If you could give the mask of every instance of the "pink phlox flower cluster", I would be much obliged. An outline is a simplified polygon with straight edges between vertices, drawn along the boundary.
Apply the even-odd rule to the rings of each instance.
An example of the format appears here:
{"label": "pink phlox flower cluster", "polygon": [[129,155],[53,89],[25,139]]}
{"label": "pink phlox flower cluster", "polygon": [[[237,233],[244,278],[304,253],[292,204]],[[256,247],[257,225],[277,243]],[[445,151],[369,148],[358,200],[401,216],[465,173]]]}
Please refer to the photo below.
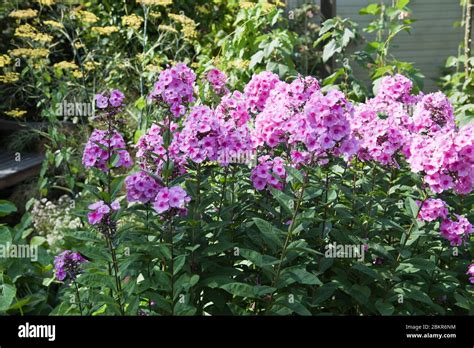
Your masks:
{"label": "pink phlox flower cluster", "polygon": [[120,157],[113,167],[129,167],[133,165],[130,155],[125,149],[125,142],[122,136],[115,130],[110,137],[108,131],[95,129],[92,133],[85,147],[82,160],[83,165],[87,168],[95,167],[103,171],[107,171],[107,166],[109,159],[109,151],[111,156],[116,154]]}
{"label": "pink phlox flower cluster", "polygon": [[88,208],[93,211],[88,213],[88,219],[89,223],[93,225],[98,224],[102,222],[105,216],[110,215],[108,214],[112,211],[116,211],[120,209],[120,205],[117,199],[109,205],[107,204],[103,201],[99,201],[88,206]]}
{"label": "pink phlox flower cluster", "polygon": [[55,275],[58,280],[62,281],[69,276],[73,281],[81,272],[81,264],[88,262],[84,259],[80,253],[69,250],[66,250],[54,258],[54,265]]}
{"label": "pink phlox flower cluster", "polygon": [[155,124],[152,124],[148,130],[146,134],[142,135],[139,139],[136,145],[137,150],[136,155],[137,159],[139,159],[142,167],[147,168],[147,162],[151,162],[158,163],[162,161],[166,153],[166,150],[163,145],[162,128]]}
{"label": "pink phlox flower cluster", "polygon": [[152,99],[164,102],[170,106],[170,110],[175,117],[178,117],[184,114],[186,110],[185,104],[190,103],[194,101],[194,83],[196,79],[195,73],[183,63],[179,63],[172,67],[161,71],[158,81],[155,84],[153,89],[149,96]]}
{"label": "pink phlox flower cluster", "polygon": [[410,94],[413,87],[413,82],[406,77],[400,74],[397,74],[393,76],[387,76],[382,78],[378,87],[378,92],[375,98],[377,103],[385,103],[390,104],[394,102],[398,102],[406,104],[410,104],[414,103],[418,99]]}
{"label": "pink phlox flower cluster", "polygon": [[[448,210],[446,202],[440,199],[428,198],[430,199],[425,200],[422,205],[420,211],[418,215],[418,219],[430,222],[435,220],[439,218],[446,219],[448,215]],[[423,202],[418,201],[416,203],[420,206]]]}
{"label": "pink phlox flower cluster", "polygon": [[206,77],[207,80],[211,85],[214,90],[217,94],[226,94],[228,91],[227,87],[226,89],[227,77],[225,73],[215,68],[213,68],[207,72]]}
{"label": "pink phlox flower cluster", "polygon": [[165,212],[169,210],[175,209],[179,214],[185,214],[186,210],[185,206],[191,199],[187,194],[185,190],[179,186],[174,186],[169,188],[167,187],[163,187],[158,190],[157,194],[153,203],[153,207],[156,212],[160,214]]}
{"label": "pink phlox flower cluster", "polygon": [[[182,165],[184,161],[183,159],[179,157],[179,149],[176,143],[172,141],[167,151],[164,146],[163,133],[166,128],[165,127],[161,127],[153,123],[147,132],[147,133],[141,136],[136,145],[137,151],[136,156],[139,161],[140,166],[143,170],[151,172],[159,176],[164,165],[165,165],[167,161],[174,161],[174,168],[177,173],[184,173],[185,170]],[[170,125],[170,132],[176,137],[178,133],[178,125],[173,122]]]}
{"label": "pink phlox flower cluster", "polygon": [[407,160],[410,165],[412,171],[416,173],[420,172],[423,173],[425,181],[433,192],[439,193],[447,190],[452,189],[459,194],[468,194],[472,191],[474,174],[474,125],[467,125],[458,130],[451,130],[444,132],[438,132],[428,136],[420,134],[413,136],[410,146]]}
{"label": "pink phlox flower cluster", "polygon": [[440,92],[424,95],[421,100],[416,104],[413,116],[414,131],[420,132],[425,130],[429,132],[435,132],[444,129],[455,129],[455,124],[453,110],[452,106],[445,94]]}
{"label": "pink phlox flower cluster", "polygon": [[206,106],[201,105],[192,107],[190,112],[183,124],[183,129],[177,133],[173,140],[180,152],[179,157],[191,160],[196,163],[201,163],[207,159],[213,161],[217,159],[218,155],[218,138],[220,131],[220,125],[219,120],[215,118],[213,110]]}
{"label": "pink phlox flower cluster", "polygon": [[[319,158],[326,158],[330,152],[337,156],[342,155],[347,161],[357,152],[358,146],[358,142],[351,133],[351,129],[349,121],[352,117],[353,113],[353,106],[345,97],[343,93],[335,89],[330,91],[325,95],[319,92],[313,93],[305,105],[304,112],[305,119],[295,123],[291,133],[295,135],[293,140],[301,140],[309,151],[313,153]],[[302,132],[297,129],[306,124]]]}
{"label": "pink phlox flower cluster", "polygon": [[452,246],[460,246],[464,241],[466,244],[469,238],[469,234],[473,233],[473,227],[471,223],[463,216],[457,214],[453,214],[456,216],[456,220],[448,219],[442,221],[440,227],[441,235],[449,241]]}
{"label": "pink phlox flower cluster", "polygon": [[269,96],[261,113],[256,115],[254,129],[252,133],[253,142],[255,147],[266,145],[273,148],[282,142],[291,143],[300,140],[303,136],[307,123],[303,112],[304,106],[312,94],[319,91],[319,85],[316,79],[312,77],[299,77],[289,84],[281,81],[277,83],[271,91]]}
{"label": "pink phlox flower cluster", "polygon": [[366,104],[361,104],[355,107],[354,117],[350,119],[352,131],[355,136],[360,142],[360,147],[358,153],[358,157],[364,161],[374,160],[385,165],[393,165],[398,166],[396,156],[405,144],[407,134],[405,129],[399,126],[393,117],[380,118],[374,108]]}
{"label": "pink phlox flower cluster", "polygon": [[265,105],[267,99],[270,95],[270,92],[280,80],[277,74],[267,71],[265,71],[258,74],[254,74],[249,82],[245,87],[244,91],[245,97],[248,101],[250,108],[252,112],[257,112],[262,111]]}
{"label": "pink phlox flower cluster", "polygon": [[404,133],[412,129],[413,125],[413,120],[410,116],[409,112],[413,105],[419,101],[423,95],[411,95],[411,92],[413,85],[412,81],[402,75],[398,74],[394,76],[383,77],[379,86],[377,95],[373,98],[368,100],[366,104],[369,108],[373,109],[381,119],[389,118],[391,127],[398,127],[399,132]]}
{"label": "pink phlox flower cluster", "polygon": [[266,155],[259,158],[259,162],[256,167],[252,170],[251,175],[251,179],[255,188],[258,190],[262,190],[268,187],[273,187],[277,189],[282,190],[285,177],[286,177],[286,171],[284,167],[284,162],[282,158],[276,157],[270,160],[270,156]]}
{"label": "pink phlox flower cluster", "polygon": [[117,108],[122,106],[124,98],[125,98],[124,94],[119,90],[115,89],[110,92],[110,93],[108,97],[105,93],[100,93],[95,95],[94,98],[97,108],[101,109],[105,109],[110,106],[110,107]]}
{"label": "pink phlox flower cluster", "polygon": [[130,175],[126,177],[125,181],[125,185],[127,194],[127,200],[130,202],[136,202],[147,203],[154,200],[158,191],[160,187],[156,180],[151,176],[147,173],[143,171],[139,171]]}
{"label": "pink phlox flower cluster", "polygon": [[307,164],[310,162],[311,158],[311,154],[307,151],[291,150],[290,155],[292,165],[296,168],[300,168],[302,164]]}
{"label": "pink phlox flower cluster", "polygon": [[248,121],[250,117],[248,109],[249,109],[248,102],[245,97],[240,91],[235,91],[224,96],[221,100],[220,104],[216,107],[216,111],[217,115],[225,121],[229,121],[233,123],[237,127],[244,125]]}
{"label": "pink phlox flower cluster", "polygon": [[470,276],[469,279],[472,284],[474,284],[474,264],[470,264],[469,268],[468,266],[468,271],[465,273]]}
{"label": "pink phlox flower cluster", "polygon": [[[246,125],[237,126],[235,121],[237,117],[233,117],[229,113],[229,109],[237,112],[235,108],[227,107],[220,105],[215,111],[206,106],[196,106],[192,108],[190,113],[184,122],[182,131],[177,133],[173,141],[173,145],[180,150],[180,154],[176,156],[182,159],[189,159],[196,163],[200,163],[204,161],[216,161],[225,166],[240,154],[251,149],[250,135]],[[227,99],[226,103],[233,100]]]}

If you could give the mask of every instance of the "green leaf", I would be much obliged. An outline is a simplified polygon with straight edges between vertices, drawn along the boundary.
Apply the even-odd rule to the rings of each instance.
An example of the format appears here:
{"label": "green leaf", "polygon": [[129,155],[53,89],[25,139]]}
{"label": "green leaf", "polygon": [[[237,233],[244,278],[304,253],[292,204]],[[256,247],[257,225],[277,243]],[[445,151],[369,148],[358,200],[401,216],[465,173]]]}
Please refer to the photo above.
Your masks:
{"label": "green leaf", "polygon": [[374,15],[378,14],[380,10],[380,5],[378,4],[372,3],[366,7],[359,10],[359,14],[363,15],[367,14]]}
{"label": "green leaf", "polygon": [[436,265],[433,261],[419,258],[411,258],[413,259],[409,259],[405,260],[397,267],[396,272],[414,273],[423,270],[430,272],[431,272],[436,269]]}
{"label": "green leaf", "polygon": [[281,276],[283,277],[287,276],[294,280],[298,283],[300,284],[315,285],[322,285],[322,283],[315,274],[311,273],[307,271],[305,266],[295,266],[297,267],[287,268],[282,272]]}
{"label": "green leaf", "polygon": [[271,187],[270,190],[272,194],[275,198],[281,205],[287,213],[291,215],[293,214],[293,209],[289,207],[293,205],[293,198],[289,196],[280,190]]}
{"label": "green leaf", "polygon": [[257,52],[251,57],[251,58],[249,66],[250,69],[254,68],[257,64],[261,63],[262,60],[264,56],[264,52],[265,51],[261,50]]}
{"label": "green leaf", "polygon": [[447,68],[453,67],[457,64],[458,60],[458,58],[454,56],[449,56],[447,60],[445,66]]}
{"label": "green leaf", "polygon": [[32,246],[39,246],[46,242],[46,238],[42,236],[36,236],[31,239],[30,244]]}
{"label": "green leaf", "polygon": [[405,207],[407,214],[414,218],[415,219],[417,219],[419,208],[419,206],[417,205],[415,200],[410,197],[407,197],[405,200]]}
{"label": "green leaf", "polygon": [[175,257],[174,261],[173,272],[174,275],[178,274],[179,272],[183,267],[185,263],[186,255],[180,255],[176,257]]}
{"label": "green leaf", "polygon": [[139,98],[135,101],[135,107],[139,110],[141,111],[142,110],[146,107],[146,98],[143,96]]}
{"label": "green leaf", "polygon": [[406,297],[410,299],[430,305],[434,304],[431,298],[425,293],[419,290],[415,289],[406,289],[405,294]]}
{"label": "green leaf", "polygon": [[382,279],[382,276],[374,270],[371,268],[363,264],[359,263],[358,263],[351,267],[354,269],[368,276],[373,279],[380,280]]}
{"label": "green leaf", "polygon": [[358,284],[354,284],[350,289],[348,292],[356,301],[364,305],[368,303],[371,292],[369,288],[367,286],[363,286]]}
{"label": "green leaf", "polygon": [[6,200],[0,200],[0,217],[2,217],[10,214],[17,211],[17,209],[15,205],[11,202]]}
{"label": "green leaf", "polygon": [[342,38],[342,46],[345,47],[348,45],[351,39],[355,38],[355,33],[347,28],[345,28],[344,31]]}
{"label": "green leaf", "polygon": [[265,267],[273,265],[278,263],[279,261],[280,260],[272,256],[264,255],[263,255],[256,251],[248,249],[240,249],[239,252],[241,256],[250,261],[255,265],[258,267]]}
{"label": "green leaf", "polygon": [[396,6],[397,9],[402,10],[409,4],[410,0],[398,0],[395,6]]}
{"label": "green leaf", "polygon": [[295,301],[290,301],[287,299],[283,299],[276,302],[275,305],[278,305],[283,306],[290,309],[295,313],[302,316],[310,316],[312,315],[310,311],[304,306],[300,303]]}
{"label": "green leaf", "polygon": [[256,225],[262,234],[263,238],[268,242],[269,242],[275,246],[282,247],[283,247],[283,242],[279,239],[277,234],[280,232],[277,228],[273,227],[270,223],[262,219],[258,218],[253,218],[253,220]]}
{"label": "green leaf", "polygon": [[276,289],[272,287],[267,286],[251,285],[244,283],[232,282],[234,283],[229,283],[220,287],[224,290],[235,296],[250,298],[256,298],[260,297],[269,293],[273,293]]}
{"label": "green leaf", "polygon": [[302,184],[304,181],[304,179],[302,173],[298,170],[294,168],[289,166],[285,166],[285,169],[291,179],[295,179],[298,182]]}
{"label": "green leaf", "polygon": [[463,308],[467,310],[471,310],[472,308],[472,306],[468,299],[461,295],[455,292],[454,297],[456,300],[456,301],[455,305],[459,307]]}
{"label": "green leaf", "polygon": [[13,301],[16,295],[16,288],[14,285],[3,283],[5,284],[0,285],[0,312],[4,312],[9,308]]}
{"label": "green leaf", "polygon": [[395,308],[394,307],[391,303],[385,302],[380,299],[379,299],[375,302],[375,306],[378,311],[381,315],[392,315],[394,311]]}
{"label": "green leaf", "polygon": [[0,245],[5,245],[5,246],[10,243],[12,243],[12,236],[9,228],[5,226],[0,226]]}
{"label": "green leaf", "polygon": [[115,289],[115,282],[113,277],[107,274],[103,273],[104,274],[94,273],[85,273],[77,277],[77,281],[78,283],[86,286],[93,287],[101,288],[105,286],[112,289]]}
{"label": "green leaf", "polygon": [[125,178],[124,176],[119,176],[115,178],[114,178],[111,183],[111,199],[114,200],[117,194],[121,189],[123,185]]}
{"label": "green leaf", "polygon": [[319,304],[325,301],[331,297],[337,288],[337,284],[333,283],[327,283],[315,290],[315,297],[314,304]]}
{"label": "green leaf", "polygon": [[332,39],[324,46],[322,58],[323,60],[323,62],[327,62],[335,53],[340,51],[340,47],[334,39]]}

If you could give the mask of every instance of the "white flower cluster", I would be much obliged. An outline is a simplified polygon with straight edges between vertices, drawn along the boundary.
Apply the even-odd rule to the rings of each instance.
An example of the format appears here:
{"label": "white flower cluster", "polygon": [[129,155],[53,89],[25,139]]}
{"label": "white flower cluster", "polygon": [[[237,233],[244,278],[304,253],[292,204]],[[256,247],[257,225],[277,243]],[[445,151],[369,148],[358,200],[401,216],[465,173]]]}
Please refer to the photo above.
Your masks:
{"label": "white flower cluster", "polygon": [[82,227],[81,220],[77,217],[73,216],[72,211],[74,207],[74,200],[70,197],[66,195],[62,195],[55,204],[54,203],[45,198],[35,201],[32,206],[31,211],[33,225],[38,235],[45,237],[51,252],[56,253],[62,250],[62,244],[64,232],[67,230],[75,230]]}

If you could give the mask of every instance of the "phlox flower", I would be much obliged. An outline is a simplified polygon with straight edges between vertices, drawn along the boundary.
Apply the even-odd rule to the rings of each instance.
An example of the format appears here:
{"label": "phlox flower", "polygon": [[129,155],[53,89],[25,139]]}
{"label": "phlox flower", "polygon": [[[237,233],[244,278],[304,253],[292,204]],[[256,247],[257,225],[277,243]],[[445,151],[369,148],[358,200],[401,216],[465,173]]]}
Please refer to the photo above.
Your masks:
{"label": "phlox flower", "polygon": [[159,189],[159,186],[156,180],[145,172],[141,171],[140,172],[134,173],[126,177],[125,181],[125,185],[127,194],[127,200],[130,202],[136,202],[147,203],[154,200],[157,193]]}
{"label": "phlox flower", "polygon": [[255,188],[258,190],[262,190],[270,186],[280,190],[283,189],[283,183],[286,176],[283,159],[279,157],[275,157],[273,160],[268,157],[270,156],[262,156],[259,160],[258,165],[252,170],[251,175],[251,179]]}
{"label": "phlox flower", "polygon": [[186,205],[191,199],[187,194],[185,190],[179,186],[174,186],[169,188],[167,187],[163,187],[158,190],[157,194],[153,203],[153,207],[155,211],[159,214],[163,213],[169,210],[174,210],[179,213],[180,213],[186,210],[185,207]]}
{"label": "phlox flower", "polygon": [[186,110],[186,104],[190,103],[194,101],[194,83],[196,79],[196,76],[192,70],[183,63],[179,63],[174,66],[161,72],[158,80],[154,85],[153,89],[149,96],[150,99],[164,102],[170,106],[170,110],[175,117],[178,117],[184,114]]}
{"label": "phlox flower", "polygon": [[54,258],[54,263],[55,275],[58,280],[62,281],[69,276],[73,281],[77,275],[81,272],[80,267],[82,263],[88,262],[77,252],[73,252],[70,250],[66,250]]}
{"label": "phlox flower", "polygon": [[103,201],[99,201],[89,205],[88,209],[93,211],[88,213],[88,220],[91,225],[95,225],[102,222],[104,217],[108,215],[112,211],[116,211],[120,209],[120,205],[117,199],[109,205]]}
{"label": "phlox flower", "polygon": [[265,71],[258,74],[254,74],[249,82],[245,87],[244,91],[245,97],[248,100],[249,106],[252,112],[262,111],[265,105],[266,101],[270,94],[270,92],[280,80],[277,74],[267,71]]}
{"label": "phlox flower", "polygon": [[228,91],[226,87],[227,79],[227,77],[225,73],[215,68],[213,68],[207,72],[206,77],[207,81],[209,82],[214,90],[217,94],[226,94]]}
{"label": "phlox flower", "polygon": [[467,241],[469,236],[473,231],[473,227],[471,223],[463,216],[455,214],[456,220],[449,219],[443,220],[440,226],[441,235],[445,238],[450,241],[450,244],[454,246],[458,246]]}
{"label": "phlox flower", "polygon": [[[439,218],[446,219],[448,215],[447,203],[440,199],[429,198],[423,202],[423,204],[418,215],[418,219],[430,222],[435,220]],[[416,204],[420,205],[422,204],[419,200]]]}
{"label": "phlox flower", "polygon": [[468,274],[470,276],[469,279],[472,284],[474,284],[474,264],[470,264],[469,268],[468,266],[468,271],[465,273]]}
{"label": "phlox flower", "polygon": [[108,97],[106,93],[100,93],[95,95],[94,98],[97,108],[102,109],[107,109],[109,106],[113,108],[118,108],[122,106],[123,105],[123,101],[125,98],[124,94],[119,90],[117,89],[113,89],[108,95]]}
{"label": "phlox flower", "polygon": [[119,160],[115,163],[114,167],[129,167],[133,164],[130,155],[125,149],[125,142],[122,136],[118,132],[114,131],[110,137],[108,131],[95,129],[92,133],[85,147],[82,160],[83,165],[87,168],[95,167],[103,171],[107,171],[107,166],[109,158],[109,147],[110,149],[110,155],[118,154]]}

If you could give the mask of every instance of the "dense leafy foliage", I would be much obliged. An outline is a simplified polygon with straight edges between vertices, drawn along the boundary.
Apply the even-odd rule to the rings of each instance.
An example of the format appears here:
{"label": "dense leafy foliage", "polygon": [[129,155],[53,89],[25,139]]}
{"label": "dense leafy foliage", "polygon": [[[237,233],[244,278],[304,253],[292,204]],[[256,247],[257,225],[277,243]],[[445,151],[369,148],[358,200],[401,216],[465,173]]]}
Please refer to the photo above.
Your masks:
{"label": "dense leafy foliage", "polygon": [[[320,56],[323,62],[335,57],[342,65],[322,83],[309,74],[297,75],[298,65],[313,73],[304,50],[296,55],[294,45],[308,45],[312,38],[296,38],[295,33],[284,29],[283,9],[266,2],[246,3],[236,12],[237,3],[200,2],[193,20],[177,10],[190,14],[194,8],[165,1],[142,1],[136,6],[105,1],[91,4],[90,12],[77,8],[72,19],[63,4],[57,6],[63,38],[73,32],[85,45],[74,51],[74,67],[65,63],[53,68],[56,79],[48,80],[50,66],[41,72],[27,68],[21,73],[37,83],[37,89],[58,103],[71,92],[93,97],[94,117],[83,122],[79,130],[62,131],[54,108],[38,95],[48,126],[49,149],[39,185],[42,195],[61,188],[73,198],[54,205],[46,200],[32,201],[18,226],[0,225],[0,245],[23,245],[38,251],[35,259],[0,258],[0,313],[17,314],[83,315],[310,315],[349,314],[353,315],[472,314],[474,272],[472,260],[474,161],[474,125],[457,125],[453,106],[442,92],[425,94],[418,90],[416,71],[388,57],[390,39],[410,23],[399,16],[406,12],[408,1],[399,1],[389,9],[373,4],[362,10],[365,14],[379,16],[367,30],[380,30],[380,39],[355,56],[372,63],[371,77],[376,80],[373,97],[354,80],[344,52],[358,35],[352,22],[336,18],[324,22],[316,45],[325,44]],[[48,223],[48,217],[61,215],[70,227],[62,229]],[[7,216],[17,209],[9,201],[0,201],[0,216]],[[202,29],[193,25],[220,16],[226,20]],[[86,73],[79,65],[97,57],[102,62]],[[54,241],[37,231],[55,229]],[[62,213],[39,213],[42,204]],[[81,30],[71,23],[79,18],[87,24]],[[403,22],[386,28],[382,24],[398,18]],[[105,18],[117,18],[120,13],[122,26]],[[122,67],[115,64],[130,54]],[[100,55],[92,47],[104,47]]]}

